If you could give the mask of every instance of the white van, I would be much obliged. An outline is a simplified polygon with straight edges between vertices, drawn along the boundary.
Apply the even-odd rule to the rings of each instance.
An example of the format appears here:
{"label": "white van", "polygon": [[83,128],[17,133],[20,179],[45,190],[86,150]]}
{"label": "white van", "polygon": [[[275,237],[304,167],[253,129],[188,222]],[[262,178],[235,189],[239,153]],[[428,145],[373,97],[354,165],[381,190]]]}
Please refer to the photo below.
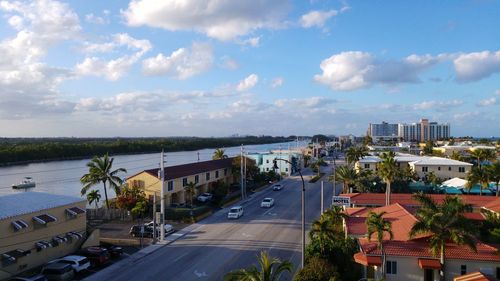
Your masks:
{"label": "white van", "polygon": [[230,209],[227,216],[228,219],[237,219],[242,216],[243,216],[243,207],[241,206],[235,206]]}

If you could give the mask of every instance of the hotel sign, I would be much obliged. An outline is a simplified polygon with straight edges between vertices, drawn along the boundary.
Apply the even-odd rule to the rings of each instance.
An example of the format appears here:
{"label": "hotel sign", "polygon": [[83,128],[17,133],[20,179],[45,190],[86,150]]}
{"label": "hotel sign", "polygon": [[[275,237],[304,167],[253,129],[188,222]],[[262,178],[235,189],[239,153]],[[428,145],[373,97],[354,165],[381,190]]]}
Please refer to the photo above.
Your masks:
{"label": "hotel sign", "polygon": [[350,206],[350,197],[337,196],[333,196],[332,199],[332,206]]}

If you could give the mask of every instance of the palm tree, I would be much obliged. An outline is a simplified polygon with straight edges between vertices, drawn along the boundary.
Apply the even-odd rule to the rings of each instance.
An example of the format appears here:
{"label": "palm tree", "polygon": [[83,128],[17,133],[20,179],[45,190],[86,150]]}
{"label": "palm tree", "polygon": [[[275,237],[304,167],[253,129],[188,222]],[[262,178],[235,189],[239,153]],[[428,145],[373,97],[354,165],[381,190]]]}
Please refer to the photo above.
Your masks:
{"label": "palm tree", "polygon": [[303,155],[304,162],[304,166],[307,167],[310,159],[311,159],[311,156],[306,154]]}
{"label": "palm tree", "polygon": [[192,182],[190,182],[184,187],[186,194],[187,192],[188,196],[190,199],[191,206],[193,206],[193,198],[196,188],[196,184]]}
{"label": "palm tree", "polygon": [[213,160],[224,159],[229,157],[225,154],[225,150],[221,148],[217,148],[214,152],[212,158]]}
{"label": "palm tree", "polygon": [[102,183],[104,187],[106,205],[109,210],[109,205],[107,191],[107,184],[109,184],[109,187],[113,189],[117,195],[120,194],[120,187],[124,181],[116,175],[121,172],[127,173],[125,168],[120,168],[112,171],[112,167],[114,159],[109,157],[107,153],[103,157],[99,157],[95,156],[87,165],[89,172],[81,177],[80,182],[84,185],[81,191],[81,196],[85,195],[88,190],[93,186],[97,184]]}
{"label": "palm tree", "polygon": [[394,180],[399,170],[396,163],[395,158],[395,153],[391,151],[386,153],[382,153],[381,160],[382,160],[378,165],[378,169],[377,171],[379,175],[383,180],[386,184],[386,205],[390,205],[391,188],[391,184]]}
{"label": "palm tree", "polygon": [[267,252],[262,251],[258,261],[260,265],[260,270],[255,266],[253,266],[248,269],[241,269],[227,273],[224,277],[223,281],[275,281],[279,280],[282,273],[286,271],[290,272],[293,270],[293,266],[291,262],[287,261],[282,261],[277,258],[273,258],[269,256]]}
{"label": "palm tree", "polygon": [[350,147],[346,152],[346,159],[348,163],[349,165],[358,161],[362,158],[369,155],[368,152],[368,150],[366,146],[361,146],[357,147]]}
{"label": "palm tree", "polygon": [[453,151],[451,156],[450,157],[451,159],[459,161],[463,161],[463,157],[462,156],[459,152],[455,151]]}
{"label": "palm tree", "polygon": [[477,163],[479,168],[483,168],[482,167],[481,163],[486,160],[492,160],[496,158],[496,154],[494,150],[490,149],[475,149],[475,150],[470,152],[470,156],[476,159]]}
{"label": "palm tree", "polygon": [[344,211],[342,207],[338,206],[333,206],[333,207],[325,211],[322,215],[323,218],[323,216],[329,220],[332,224],[336,231],[342,231],[343,225],[343,219],[347,218],[348,216]]}
{"label": "palm tree", "polygon": [[311,240],[317,240],[320,246],[320,250],[322,254],[325,254],[326,245],[330,242],[335,240],[339,233],[334,225],[332,221],[328,216],[322,215],[318,220],[313,221],[309,235]]}
{"label": "palm tree", "polygon": [[383,217],[387,212],[381,212],[377,214],[376,212],[370,211],[366,220],[367,232],[368,241],[371,241],[371,237],[375,232],[376,236],[377,248],[381,251],[382,261],[382,277],[385,278],[385,254],[383,246],[383,240],[384,232],[387,232],[389,235],[389,240],[393,240],[392,224],[390,221],[386,221]]}
{"label": "palm tree", "polygon": [[[339,180],[343,182],[343,193],[347,193],[347,190],[350,184],[354,183],[358,176],[355,170],[350,166],[340,166],[340,167],[336,169],[336,176]],[[332,181],[334,177],[330,176],[330,180]]]}
{"label": "palm tree", "polygon": [[87,194],[87,199],[90,206],[93,203],[95,203],[96,209],[98,209],[98,203],[101,197],[99,190],[93,190]]}
{"label": "palm tree", "polygon": [[482,195],[482,190],[488,188],[490,178],[490,174],[486,169],[479,167],[472,167],[471,171],[467,174],[466,181],[467,179],[466,188],[470,191],[472,189],[474,185],[479,184],[480,184],[480,195]]}
{"label": "palm tree", "polygon": [[459,245],[467,245],[471,250],[476,251],[476,246],[473,234],[475,233],[475,226],[473,222],[465,217],[463,213],[472,212],[472,206],[468,204],[463,203],[461,199],[457,196],[446,196],[442,204],[440,205],[433,201],[431,197],[422,193],[414,194],[414,199],[418,201],[421,205],[416,214],[417,221],[413,226],[409,234],[410,240],[421,234],[428,234],[429,247],[434,256],[440,255],[441,270],[440,268],[440,280],[445,281],[445,260],[446,242],[451,241]]}
{"label": "palm tree", "polygon": [[500,162],[498,161],[497,161],[487,168],[487,171],[489,175],[490,180],[496,183],[496,196],[499,196],[499,191],[500,173]]}

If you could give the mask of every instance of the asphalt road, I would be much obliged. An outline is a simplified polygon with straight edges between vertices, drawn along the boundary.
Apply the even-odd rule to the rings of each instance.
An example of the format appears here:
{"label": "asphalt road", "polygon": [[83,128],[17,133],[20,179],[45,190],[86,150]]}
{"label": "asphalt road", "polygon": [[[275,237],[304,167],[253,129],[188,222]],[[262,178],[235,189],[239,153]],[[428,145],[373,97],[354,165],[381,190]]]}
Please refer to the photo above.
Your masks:
{"label": "asphalt road", "polygon": [[[253,195],[251,199],[242,204],[244,211],[244,216],[236,220],[228,220],[226,216],[229,208],[225,208],[193,226],[193,230],[178,240],[155,251],[150,254],[139,259],[130,259],[121,263],[117,266],[108,268],[91,276],[85,280],[180,280],[184,281],[197,280],[220,280],[227,272],[241,268],[246,268],[256,263],[256,258],[260,251],[266,250],[273,256],[292,261],[295,266],[295,271],[300,266],[301,258],[301,195],[302,184],[299,176],[292,176],[282,181],[284,188],[280,191],[273,191],[269,188]],[[313,184],[308,182],[313,172],[305,170],[306,194],[306,227],[308,228],[313,220],[320,216],[320,181]],[[332,184],[326,181],[332,167],[322,167],[323,172],[328,173],[322,179],[325,183],[324,193],[325,207],[329,206],[333,192]],[[267,209],[260,208],[260,203],[264,197],[271,197],[275,199],[275,206]],[[280,280],[291,280],[294,274],[284,274]],[[337,190],[341,190],[339,184]]]}

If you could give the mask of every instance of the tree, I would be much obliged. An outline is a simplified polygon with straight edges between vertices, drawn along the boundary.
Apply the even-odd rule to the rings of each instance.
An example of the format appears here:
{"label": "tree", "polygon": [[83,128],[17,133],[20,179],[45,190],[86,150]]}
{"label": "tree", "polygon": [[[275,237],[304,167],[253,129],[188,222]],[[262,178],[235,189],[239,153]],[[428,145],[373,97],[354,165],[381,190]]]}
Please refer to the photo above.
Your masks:
{"label": "tree", "polygon": [[314,256],[308,258],[306,264],[295,276],[293,280],[296,281],[335,281],[340,280],[340,275],[337,271],[337,268],[326,260],[320,257]]}
{"label": "tree", "polygon": [[463,158],[461,154],[457,151],[453,151],[451,156],[450,157],[451,159],[459,161],[463,161]]}
{"label": "tree", "polygon": [[184,188],[189,197],[191,206],[193,206],[193,198],[196,188],[196,184],[192,182],[189,182]]}
{"label": "tree", "polygon": [[488,160],[492,160],[496,158],[496,154],[494,150],[490,149],[475,149],[469,153],[471,157],[476,159],[478,167],[481,168],[482,168],[482,162]]}
{"label": "tree", "polygon": [[427,141],[424,147],[423,152],[424,155],[432,155],[434,151],[433,149],[434,147],[434,143],[431,141]]}
{"label": "tree", "polygon": [[381,159],[382,161],[377,165],[378,167],[377,171],[379,175],[386,184],[386,205],[390,205],[391,187],[391,183],[394,181],[399,169],[398,168],[395,159],[395,153],[391,151],[386,153],[382,153]]}
{"label": "tree", "polygon": [[307,167],[309,163],[309,161],[311,158],[311,156],[306,154],[303,155],[304,162],[304,166]]}
{"label": "tree", "polygon": [[323,216],[327,218],[332,224],[336,231],[341,232],[343,231],[343,220],[349,216],[344,212],[344,211],[342,207],[338,206],[334,206],[331,208],[326,210],[322,215],[323,218]]}
{"label": "tree", "polygon": [[[348,188],[350,184],[354,183],[357,178],[357,175],[355,169],[350,166],[340,166],[340,167],[336,169],[336,176],[339,180],[343,182],[343,193],[347,193],[348,192]],[[330,176],[330,181],[332,181],[334,177]]]}
{"label": "tree", "polygon": [[330,242],[335,239],[338,233],[332,222],[328,216],[323,215],[318,219],[313,222],[309,234],[311,240],[316,240],[319,242],[321,254],[324,255],[325,253],[326,245]]}
{"label": "tree", "polygon": [[96,203],[95,204],[96,209],[98,209],[98,203],[100,200],[101,196],[99,192],[99,190],[93,190],[87,194],[87,199],[90,206],[92,203]]}
{"label": "tree", "polygon": [[367,232],[368,241],[371,241],[371,236],[376,233],[376,240],[378,249],[381,251],[382,259],[382,277],[385,278],[385,254],[383,246],[384,236],[384,232],[387,232],[389,235],[389,240],[393,240],[392,224],[390,221],[386,221],[383,217],[387,212],[381,212],[377,214],[376,212],[370,211],[366,220]]}
{"label": "tree", "polygon": [[326,163],[323,159],[324,158],[318,158],[318,160],[311,164],[311,167],[313,170],[317,170],[317,174],[319,178],[320,175],[320,167],[327,164]]}
{"label": "tree", "polygon": [[224,159],[229,157],[225,154],[225,150],[221,148],[217,148],[214,152],[212,158],[213,160]]}
{"label": "tree", "polygon": [[107,191],[107,185],[114,190],[117,195],[120,194],[120,187],[124,181],[119,177],[117,175],[122,172],[126,173],[126,169],[120,168],[113,170],[112,169],[114,158],[110,158],[107,153],[103,157],[99,157],[95,156],[87,165],[89,172],[81,177],[80,182],[84,185],[81,191],[81,196],[85,195],[89,188],[97,184],[102,183],[104,187],[106,205],[109,210],[109,205]]}
{"label": "tree", "polygon": [[426,175],[426,183],[429,183],[434,187],[441,183],[443,181],[432,171]]}
{"label": "tree", "polygon": [[364,146],[372,145],[373,144],[373,140],[371,136],[367,134],[364,138],[363,141]]}
{"label": "tree", "polygon": [[487,172],[489,175],[489,179],[494,182],[496,183],[496,196],[499,196],[499,191],[500,173],[500,163],[499,161],[495,161],[491,166],[487,167]]}
{"label": "tree", "polygon": [[126,184],[122,186],[120,194],[117,196],[116,200],[116,204],[118,208],[130,211],[136,206],[138,202],[145,201],[146,201],[146,196],[144,190],[143,191],[140,187],[134,186],[131,187]]}
{"label": "tree", "polygon": [[260,270],[255,266],[253,266],[248,269],[241,269],[227,273],[224,277],[223,281],[278,281],[283,272],[287,271],[290,272],[293,270],[293,266],[291,262],[287,261],[282,261],[277,258],[270,257],[266,251],[262,251],[258,260],[260,266]]}
{"label": "tree", "polygon": [[466,187],[467,188],[469,192],[475,186],[473,185],[479,184],[480,186],[480,195],[482,195],[482,191],[483,189],[487,189],[489,184],[489,177],[490,175],[486,169],[479,167],[474,167],[476,166],[472,167],[470,172],[467,174],[466,179],[467,180]]}
{"label": "tree", "polygon": [[368,150],[366,146],[360,146],[358,147],[350,147],[346,152],[346,159],[348,163],[348,164],[352,164],[358,161],[362,158],[369,155],[368,152]]}
{"label": "tree", "polygon": [[467,212],[472,212],[472,206],[468,204],[463,203],[461,199],[457,196],[446,196],[442,204],[438,204],[429,196],[422,193],[414,194],[414,199],[418,201],[421,205],[416,214],[417,221],[413,226],[409,234],[410,240],[420,234],[429,235],[428,239],[431,252],[435,256],[440,256],[441,269],[440,270],[440,280],[445,281],[445,260],[446,242],[451,241],[459,245],[467,245],[471,250],[476,251],[476,244],[473,236],[476,228],[473,222],[463,215]]}

